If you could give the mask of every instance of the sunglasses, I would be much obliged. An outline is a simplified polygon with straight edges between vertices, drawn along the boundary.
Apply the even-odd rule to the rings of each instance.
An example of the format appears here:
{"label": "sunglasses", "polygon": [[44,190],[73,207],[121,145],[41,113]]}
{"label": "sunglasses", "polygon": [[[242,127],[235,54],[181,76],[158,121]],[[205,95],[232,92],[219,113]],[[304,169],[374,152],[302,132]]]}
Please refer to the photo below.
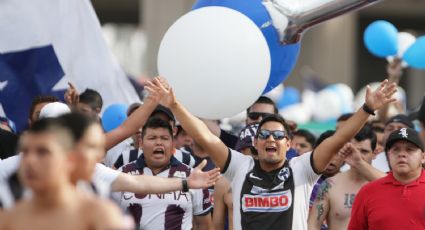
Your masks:
{"label": "sunglasses", "polygon": [[281,130],[269,131],[270,130],[260,129],[258,133],[258,138],[263,140],[267,139],[272,135],[275,140],[281,140],[285,138],[286,136],[285,132]]}
{"label": "sunglasses", "polygon": [[252,120],[257,120],[261,117],[263,118],[267,116],[272,115],[271,113],[254,112],[249,112],[247,116]]}

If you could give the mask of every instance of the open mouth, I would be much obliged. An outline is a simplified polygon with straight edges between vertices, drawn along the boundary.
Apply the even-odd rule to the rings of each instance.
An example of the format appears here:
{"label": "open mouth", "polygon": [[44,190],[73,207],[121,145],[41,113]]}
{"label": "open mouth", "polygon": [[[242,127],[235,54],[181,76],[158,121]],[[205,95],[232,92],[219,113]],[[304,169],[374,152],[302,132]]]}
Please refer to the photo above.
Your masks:
{"label": "open mouth", "polygon": [[277,148],[273,146],[269,146],[265,148],[266,152],[272,154],[270,153],[274,153],[277,152]]}
{"label": "open mouth", "polygon": [[155,149],[153,152],[154,155],[162,155],[160,156],[165,155],[165,153],[164,149],[158,148],[159,149]]}

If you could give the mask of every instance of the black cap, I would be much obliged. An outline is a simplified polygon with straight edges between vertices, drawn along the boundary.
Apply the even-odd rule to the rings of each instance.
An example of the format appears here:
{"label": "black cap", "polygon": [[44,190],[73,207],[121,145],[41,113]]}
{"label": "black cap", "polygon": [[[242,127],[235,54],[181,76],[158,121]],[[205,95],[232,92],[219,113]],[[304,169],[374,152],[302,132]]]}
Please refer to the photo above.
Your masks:
{"label": "black cap", "polygon": [[410,142],[415,145],[422,150],[422,153],[424,150],[423,143],[422,143],[418,134],[414,129],[408,128],[402,128],[402,129],[392,132],[388,138],[386,144],[385,149],[386,153],[396,141],[404,140]]}
{"label": "black cap", "polygon": [[235,148],[237,151],[241,151],[241,150],[246,148],[253,147],[254,145],[254,141],[257,130],[258,129],[259,123],[254,123],[249,125],[248,125],[241,130],[239,134],[238,140],[236,144]]}
{"label": "black cap", "polygon": [[174,121],[174,123],[176,122],[175,118],[173,114],[170,109],[167,108],[167,107],[160,105],[158,105],[152,113],[150,117],[151,117],[158,113],[162,113],[166,115],[170,120]]}
{"label": "black cap", "polygon": [[399,114],[390,118],[386,123],[386,125],[390,124],[391,123],[398,122],[404,124],[410,128],[414,129],[414,125],[412,121],[411,121],[407,115]]}

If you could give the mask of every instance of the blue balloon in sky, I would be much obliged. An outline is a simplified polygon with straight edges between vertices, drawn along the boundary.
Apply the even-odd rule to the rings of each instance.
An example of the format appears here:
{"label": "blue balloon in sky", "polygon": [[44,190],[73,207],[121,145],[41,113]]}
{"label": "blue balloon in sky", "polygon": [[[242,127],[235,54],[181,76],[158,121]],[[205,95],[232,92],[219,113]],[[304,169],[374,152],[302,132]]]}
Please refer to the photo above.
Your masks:
{"label": "blue balloon in sky", "polygon": [[268,44],[271,57],[271,70],[268,82],[263,94],[270,91],[281,83],[290,74],[296,63],[299,53],[300,47],[300,43],[286,45],[282,45],[279,40],[279,36],[277,30],[273,27],[271,19],[266,9],[262,4],[262,0],[198,0],[191,9],[196,9],[209,6],[218,6],[227,7],[239,11],[252,20],[259,28],[263,34]]}
{"label": "blue balloon in sky", "polygon": [[396,55],[398,50],[398,31],[394,25],[386,21],[382,20],[378,20],[370,24],[366,29],[364,33],[364,42],[368,50],[374,55],[380,57],[384,57]]}
{"label": "blue balloon in sky", "polygon": [[118,127],[126,120],[127,116],[127,105],[123,104],[112,104],[106,108],[102,116],[102,125],[105,131],[108,132]]}
{"label": "blue balloon in sky", "polygon": [[405,60],[408,64],[410,66],[414,68],[425,69],[425,36],[424,36],[417,38],[416,42],[411,45],[406,51],[403,56],[403,60]]}
{"label": "blue balloon in sky", "polygon": [[285,87],[281,97],[277,102],[276,104],[279,110],[286,107],[290,105],[296,104],[300,102],[300,98],[301,98],[299,90],[293,87]]}

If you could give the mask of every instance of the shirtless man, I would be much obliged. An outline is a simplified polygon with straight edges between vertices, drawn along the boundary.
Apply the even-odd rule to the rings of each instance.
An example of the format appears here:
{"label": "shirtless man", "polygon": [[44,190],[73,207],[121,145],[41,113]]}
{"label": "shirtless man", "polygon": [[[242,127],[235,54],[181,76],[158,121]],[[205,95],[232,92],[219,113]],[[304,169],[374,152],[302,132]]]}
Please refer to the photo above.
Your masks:
{"label": "shirtless man", "polygon": [[[357,193],[363,185],[369,182],[356,167],[351,167],[347,172],[340,173],[333,177],[326,179],[321,186],[308,218],[308,229],[314,230],[319,229],[325,220],[330,230],[335,229],[347,229],[350,218],[352,204]],[[375,157],[374,151],[376,147],[376,136],[370,127],[366,126],[357,134],[351,142],[346,144],[340,151],[340,154],[350,151],[356,152],[354,154],[360,155],[363,160],[370,164]]]}
{"label": "shirtless man", "polygon": [[70,131],[54,119],[43,119],[34,123],[27,133],[23,135],[21,140],[22,158],[19,170],[19,175],[24,184],[32,190],[32,198],[24,199],[4,215],[0,229],[32,229],[36,230],[55,229],[123,229],[122,216],[118,208],[109,202],[84,193],[77,192],[71,181],[71,174],[76,163],[74,156],[71,152],[75,143],[75,140]]}

